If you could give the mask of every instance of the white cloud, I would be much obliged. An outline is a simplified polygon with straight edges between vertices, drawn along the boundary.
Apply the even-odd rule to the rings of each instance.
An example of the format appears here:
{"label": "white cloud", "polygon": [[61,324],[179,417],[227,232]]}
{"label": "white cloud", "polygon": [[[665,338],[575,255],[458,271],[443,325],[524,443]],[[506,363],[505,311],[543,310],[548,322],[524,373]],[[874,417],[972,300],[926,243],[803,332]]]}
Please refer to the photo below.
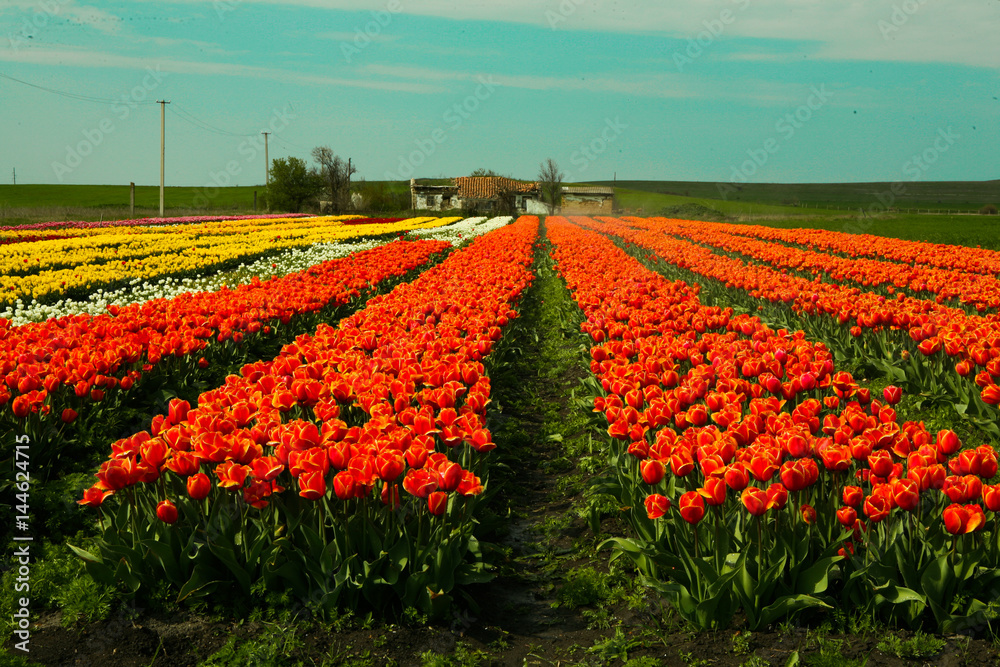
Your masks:
{"label": "white cloud", "polygon": [[198,75],[214,75],[262,78],[280,81],[322,86],[347,87],[426,94],[446,92],[442,87],[408,81],[379,81],[368,79],[349,79],[260,67],[216,62],[200,62],[158,58],[140,58],[112,53],[74,49],[47,48],[43,49],[28,48],[15,51],[0,51],[0,61],[49,65],[130,69],[143,71],[148,67],[158,68],[165,72]]}
{"label": "white cloud", "polygon": [[[393,1],[403,13],[463,20],[497,21],[530,24],[558,30],[586,30],[650,34],[690,39],[729,12],[721,39],[735,37],[815,42],[815,57],[839,60],[884,60],[923,63],[935,62],[993,68],[1000,67],[994,28],[1000,23],[1000,3],[995,0],[962,0],[961,6],[941,0],[659,0],[481,0],[319,0],[241,0],[245,3],[309,7],[354,11],[385,12]],[[879,21],[897,28],[885,35]],[[156,0],[162,2],[186,3],[196,0]]]}
{"label": "white cloud", "polygon": [[121,29],[121,17],[90,5],[79,4],[74,0],[7,0],[0,9],[0,18],[6,19],[12,29],[22,33],[26,36],[35,34],[49,25],[61,21],[69,21],[73,23],[90,27],[103,34],[118,34]]}

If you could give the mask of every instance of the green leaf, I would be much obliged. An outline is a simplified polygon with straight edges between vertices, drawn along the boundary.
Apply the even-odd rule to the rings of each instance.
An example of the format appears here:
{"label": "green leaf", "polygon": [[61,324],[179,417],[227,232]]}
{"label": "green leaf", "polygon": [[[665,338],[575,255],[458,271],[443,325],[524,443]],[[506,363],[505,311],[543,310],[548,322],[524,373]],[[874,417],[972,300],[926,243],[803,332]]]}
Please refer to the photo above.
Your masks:
{"label": "green leaf", "polygon": [[245,595],[249,595],[251,586],[251,576],[244,567],[240,565],[239,560],[234,550],[219,544],[209,543],[209,551],[220,560],[234,576],[238,585]]}
{"label": "green leaf", "polygon": [[157,540],[149,539],[142,542],[159,562],[167,578],[174,584],[179,586],[182,580],[177,561],[173,548],[169,545]]}
{"label": "green leaf", "polygon": [[184,584],[179,593],[176,602],[180,602],[197,593],[196,597],[200,597],[209,593],[214,586],[222,582],[223,580],[216,570],[202,563],[196,565],[189,580]]}
{"label": "green leaf", "polygon": [[87,551],[77,547],[71,544],[67,543],[67,545],[77,556],[90,563],[103,563],[103,560],[99,557]]}
{"label": "green leaf", "polygon": [[910,602],[916,602],[922,604],[926,604],[926,597],[923,595],[911,589],[890,584],[886,584],[875,589],[879,597],[892,604],[898,604]]}
{"label": "green leaf", "polygon": [[818,598],[808,595],[796,595],[794,596],[784,596],[762,610],[757,622],[756,628],[768,626],[779,618],[793,614],[804,609],[818,607],[828,609],[832,609],[831,605]]}
{"label": "green leaf", "polygon": [[825,592],[828,586],[828,577],[831,570],[837,562],[844,559],[839,556],[822,558],[799,575],[796,588],[797,592],[801,594],[814,595]]}

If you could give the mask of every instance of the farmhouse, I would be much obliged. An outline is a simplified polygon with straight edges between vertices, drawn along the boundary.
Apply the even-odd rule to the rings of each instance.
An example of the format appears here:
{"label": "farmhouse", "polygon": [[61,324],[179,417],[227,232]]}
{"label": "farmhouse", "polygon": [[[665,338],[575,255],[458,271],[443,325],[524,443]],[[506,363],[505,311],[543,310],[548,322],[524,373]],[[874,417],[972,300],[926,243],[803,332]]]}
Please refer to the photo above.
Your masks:
{"label": "farmhouse", "polygon": [[598,214],[611,215],[614,207],[614,189],[610,187],[586,186],[564,186],[562,190],[561,207],[560,214],[565,215],[589,215]]}
{"label": "farmhouse", "polygon": [[535,214],[545,214],[547,210],[541,199],[540,187],[538,183],[527,183],[504,177],[456,177],[449,183],[433,182],[423,184],[412,178],[410,183],[412,208],[435,211],[457,209],[487,213],[503,210],[502,200],[507,197],[509,208],[520,213]]}

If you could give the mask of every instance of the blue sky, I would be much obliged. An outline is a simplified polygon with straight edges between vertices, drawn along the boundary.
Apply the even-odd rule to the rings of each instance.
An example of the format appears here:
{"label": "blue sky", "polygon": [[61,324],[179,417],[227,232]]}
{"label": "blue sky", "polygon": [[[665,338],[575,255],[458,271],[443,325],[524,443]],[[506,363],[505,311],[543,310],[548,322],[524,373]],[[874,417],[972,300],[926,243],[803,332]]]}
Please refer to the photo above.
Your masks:
{"label": "blue sky", "polygon": [[9,0],[0,5],[0,76],[0,96],[0,182],[9,183],[15,167],[19,183],[159,183],[160,98],[168,100],[166,178],[168,185],[260,184],[265,170],[261,130],[269,130],[270,157],[308,157],[311,147],[328,144],[370,180],[464,175],[480,166],[521,178],[533,178],[545,157],[557,159],[569,181],[612,179],[792,182],[1000,179],[1000,54],[994,29],[1000,21],[999,0],[963,0],[960,11],[941,0],[822,1],[818,0],[572,0],[487,2],[480,0],[244,0],[184,1]]}

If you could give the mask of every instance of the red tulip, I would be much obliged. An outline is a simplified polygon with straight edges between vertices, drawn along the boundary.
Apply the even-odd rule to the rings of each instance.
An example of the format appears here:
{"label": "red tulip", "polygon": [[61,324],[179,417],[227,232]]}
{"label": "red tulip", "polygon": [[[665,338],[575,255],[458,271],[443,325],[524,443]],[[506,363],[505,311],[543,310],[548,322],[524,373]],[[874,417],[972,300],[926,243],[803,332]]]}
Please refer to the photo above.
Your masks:
{"label": "red tulip", "polygon": [[982,389],[981,394],[982,400],[987,404],[995,406],[1000,405],[1000,387],[996,384],[989,384]]}
{"label": "red tulip", "polygon": [[704,486],[698,490],[699,494],[704,498],[706,503],[710,506],[721,506],[725,501],[727,487],[723,478],[719,477],[710,477],[705,480]]}
{"label": "red tulip", "polygon": [[30,401],[26,395],[18,395],[12,400],[11,407],[12,411],[15,417],[19,419],[24,419],[31,411]]}
{"label": "red tulip", "polygon": [[705,504],[703,499],[697,491],[689,491],[681,496],[678,503],[680,516],[690,524],[694,525],[701,521],[705,513]]}
{"label": "red tulip", "polygon": [[403,472],[405,467],[405,463],[403,457],[397,452],[384,452],[379,454],[376,460],[376,469],[379,477],[382,481],[389,482],[395,482]]}
{"label": "red tulip", "polygon": [[943,519],[946,531],[954,535],[961,534],[967,532],[965,529],[969,519],[968,512],[964,506],[956,503],[945,508],[943,512]]}
{"label": "red tulip", "polygon": [[233,461],[224,461],[216,466],[214,471],[219,480],[219,487],[226,489],[237,489],[242,487],[247,477],[251,470],[249,466],[238,464]]}
{"label": "red tulip", "polygon": [[901,478],[893,481],[890,486],[895,504],[901,509],[905,511],[914,511],[919,503],[919,484],[913,480],[906,478]]}
{"label": "red tulip", "polygon": [[428,508],[431,514],[435,516],[441,516],[446,511],[448,502],[448,493],[441,491],[434,491],[429,494],[427,499],[428,503]]}
{"label": "red tulip", "polygon": [[767,509],[775,508],[780,510],[784,508],[787,502],[788,496],[788,490],[781,483],[772,483],[768,488],[766,492],[767,496]]}
{"label": "red tulip", "polygon": [[883,390],[883,396],[886,402],[890,405],[894,405],[898,404],[902,397],[902,389],[894,385],[890,385]]}
{"label": "red tulip", "polygon": [[804,522],[808,525],[813,525],[817,519],[817,512],[813,507],[807,504],[801,504],[800,511]]}
{"label": "red tulip", "polygon": [[645,498],[644,502],[648,517],[652,520],[662,517],[670,510],[671,504],[670,499],[660,494],[651,494]]}
{"label": "red tulip", "polygon": [[842,499],[845,505],[855,508],[859,508],[864,500],[864,494],[861,488],[857,486],[845,486],[842,495]]}
{"label": "red tulip", "polygon": [[865,499],[864,504],[864,514],[874,523],[878,523],[887,517],[891,510],[891,503],[886,497],[880,494],[872,494]]}
{"label": "red tulip", "polygon": [[[317,500],[325,496],[327,490],[325,476],[321,470],[308,470],[299,475],[298,480],[300,489],[299,494],[302,498],[309,500]],[[337,487],[336,476],[335,478],[335,490]],[[338,477],[346,473],[338,473]]]}
{"label": "red tulip", "polygon": [[737,462],[730,465],[726,470],[724,477],[726,484],[735,491],[741,491],[747,487],[749,483],[749,477],[745,467],[742,463]]}
{"label": "red tulip", "polygon": [[[348,470],[342,470],[333,476],[333,487],[334,493],[339,500],[347,500],[356,496],[357,488],[357,480],[354,474]],[[324,481],[322,492],[320,495],[324,495],[326,490]]]}
{"label": "red tulip", "polygon": [[962,444],[959,438],[953,431],[945,429],[938,432],[936,441],[939,451],[946,456],[950,456],[959,450]]}
{"label": "red tulip", "polygon": [[640,471],[643,481],[647,484],[652,485],[656,485],[664,478],[665,472],[665,467],[662,461],[655,459],[646,459],[640,462]]}
{"label": "red tulip", "polygon": [[113,491],[99,488],[96,485],[85,490],[82,499],[77,501],[77,503],[84,506],[99,507],[108,496],[113,494]]}
{"label": "red tulip", "polygon": [[189,496],[195,500],[201,500],[207,497],[211,490],[211,482],[208,476],[204,473],[198,473],[187,478],[186,486]]}
{"label": "red tulip", "polygon": [[262,482],[270,482],[277,478],[280,473],[284,470],[284,466],[275,456],[268,456],[255,458],[250,465],[255,479]]}
{"label": "red tulip", "polygon": [[984,485],[982,489],[982,498],[984,503],[989,510],[993,512],[1000,512],[1000,484],[994,485]]}
{"label": "red tulip", "polygon": [[158,518],[162,521],[168,524],[172,524],[176,522],[178,518],[178,511],[175,505],[169,500],[163,500],[157,505],[156,512]]}
{"label": "red tulip", "polygon": [[181,424],[186,418],[191,407],[188,401],[175,398],[170,401],[168,405],[168,420],[173,425]]}
{"label": "red tulip", "polygon": [[764,514],[767,509],[767,493],[760,488],[747,486],[741,494],[741,501],[750,514],[758,517]]}
{"label": "red tulip", "polygon": [[854,526],[857,519],[857,512],[853,507],[845,506],[838,509],[836,513],[838,521],[842,525],[847,528]]}

